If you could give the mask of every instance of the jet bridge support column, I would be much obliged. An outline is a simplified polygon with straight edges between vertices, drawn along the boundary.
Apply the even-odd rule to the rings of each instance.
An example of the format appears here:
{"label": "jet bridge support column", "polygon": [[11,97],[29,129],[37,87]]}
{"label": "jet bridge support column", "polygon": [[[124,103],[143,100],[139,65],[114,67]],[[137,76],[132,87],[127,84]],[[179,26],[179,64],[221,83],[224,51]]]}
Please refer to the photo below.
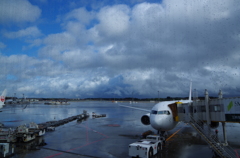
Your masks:
{"label": "jet bridge support column", "polygon": [[[226,128],[225,127],[226,123],[224,122],[222,122],[223,133],[224,141],[223,145],[226,146],[228,145],[227,140]],[[218,97],[218,99],[223,99],[223,94],[221,90],[219,90]]]}
{"label": "jet bridge support column", "polygon": [[205,101],[206,115],[207,126],[208,130],[207,128],[209,136],[211,132],[210,130],[211,130],[209,126],[211,123],[210,119],[209,104],[209,97],[207,89],[205,89]]}
{"label": "jet bridge support column", "polygon": [[227,139],[226,130],[225,126],[225,122],[222,122],[223,131],[224,143],[223,144],[224,146],[228,146]]}

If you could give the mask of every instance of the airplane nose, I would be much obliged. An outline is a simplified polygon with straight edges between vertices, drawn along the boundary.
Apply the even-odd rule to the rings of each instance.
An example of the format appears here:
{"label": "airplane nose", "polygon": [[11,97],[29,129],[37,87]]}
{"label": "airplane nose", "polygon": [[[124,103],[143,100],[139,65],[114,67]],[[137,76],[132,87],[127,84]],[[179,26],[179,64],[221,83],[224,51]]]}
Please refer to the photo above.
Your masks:
{"label": "airplane nose", "polygon": [[159,120],[158,122],[157,115],[150,115],[150,122],[152,127],[157,130],[161,130],[161,123]]}

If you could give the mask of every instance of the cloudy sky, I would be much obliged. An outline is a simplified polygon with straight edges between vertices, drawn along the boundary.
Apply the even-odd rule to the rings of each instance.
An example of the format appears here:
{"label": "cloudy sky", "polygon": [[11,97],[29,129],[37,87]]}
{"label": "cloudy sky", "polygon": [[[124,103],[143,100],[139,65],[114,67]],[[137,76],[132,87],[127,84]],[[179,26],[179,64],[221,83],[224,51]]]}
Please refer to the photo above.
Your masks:
{"label": "cloudy sky", "polygon": [[57,0],[0,0],[0,7],[0,91],[7,88],[9,97],[16,93],[18,97],[22,97],[23,92],[28,97],[66,97],[77,98],[100,97],[137,97],[142,98],[151,97],[158,97],[158,90],[160,97],[175,96],[188,96],[189,83],[192,79],[194,89],[197,89],[199,95],[203,95],[204,89],[208,89],[210,94],[216,96],[220,88],[226,96],[240,96],[240,0],[165,0],[161,1],[151,0],[146,1],[140,0]]}

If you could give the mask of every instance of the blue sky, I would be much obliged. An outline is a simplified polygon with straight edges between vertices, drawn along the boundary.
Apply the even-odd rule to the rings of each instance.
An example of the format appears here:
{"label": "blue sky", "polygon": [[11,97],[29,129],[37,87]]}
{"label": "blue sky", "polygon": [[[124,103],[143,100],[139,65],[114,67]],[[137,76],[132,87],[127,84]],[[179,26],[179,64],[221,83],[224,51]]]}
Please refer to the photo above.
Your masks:
{"label": "blue sky", "polygon": [[153,0],[149,1],[137,0],[108,0],[104,1],[94,0],[89,1],[83,0],[61,0],[55,1],[51,0],[1,0],[0,5],[0,68],[1,72],[0,79],[1,83],[0,90],[7,88],[9,97],[15,93],[20,97],[23,93],[29,97],[69,97],[76,98],[99,97],[131,97],[133,93],[136,98],[157,97],[160,91],[160,97],[175,96],[187,96],[190,79],[193,81],[193,87],[198,90],[199,95],[203,95],[204,89],[208,89],[212,95],[216,95],[221,88],[226,96],[240,96],[239,78],[240,58],[240,15],[239,0],[224,0],[220,2],[216,0],[199,1],[195,0],[167,0],[159,1]]}

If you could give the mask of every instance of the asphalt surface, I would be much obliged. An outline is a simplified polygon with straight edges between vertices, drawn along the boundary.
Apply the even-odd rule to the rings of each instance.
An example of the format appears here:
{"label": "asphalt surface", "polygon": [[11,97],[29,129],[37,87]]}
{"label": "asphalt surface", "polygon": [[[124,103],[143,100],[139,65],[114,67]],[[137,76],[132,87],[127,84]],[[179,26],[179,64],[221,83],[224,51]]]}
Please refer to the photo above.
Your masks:
{"label": "asphalt surface", "polygon": [[[21,143],[15,144],[15,154],[11,157],[33,158],[50,158],[54,157],[59,158],[73,157],[90,158],[128,158],[128,145],[141,139],[141,134],[147,130],[151,130],[156,133],[156,131],[150,126],[141,125],[140,119],[146,112],[126,108],[118,106],[118,104],[110,102],[100,102],[86,101],[84,102],[73,102],[69,105],[57,105],[29,104],[26,109],[24,105],[13,105],[5,107],[0,115],[1,122],[5,124],[6,127],[15,127],[22,124],[32,122],[40,123],[48,121],[59,120],[75,115],[80,114],[85,110],[91,115],[93,111],[97,114],[106,114],[106,117],[98,118],[89,117],[89,118],[80,122],[74,121],[68,123],[61,126],[57,127],[55,131],[48,132],[42,137],[28,143]],[[208,146],[194,130],[190,125],[183,123],[179,123],[179,125],[174,129],[168,132],[168,139],[161,153],[155,157],[178,158],[203,158],[201,157],[210,158],[215,157],[213,152]],[[239,137],[239,124],[227,124],[228,138],[228,143],[233,147],[237,154],[240,148]],[[135,106],[150,110],[154,103],[144,102],[145,103],[129,104],[128,102],[120,103],[121,104]],[[219,129],[219,138],[222,138],[221,126]]]}

